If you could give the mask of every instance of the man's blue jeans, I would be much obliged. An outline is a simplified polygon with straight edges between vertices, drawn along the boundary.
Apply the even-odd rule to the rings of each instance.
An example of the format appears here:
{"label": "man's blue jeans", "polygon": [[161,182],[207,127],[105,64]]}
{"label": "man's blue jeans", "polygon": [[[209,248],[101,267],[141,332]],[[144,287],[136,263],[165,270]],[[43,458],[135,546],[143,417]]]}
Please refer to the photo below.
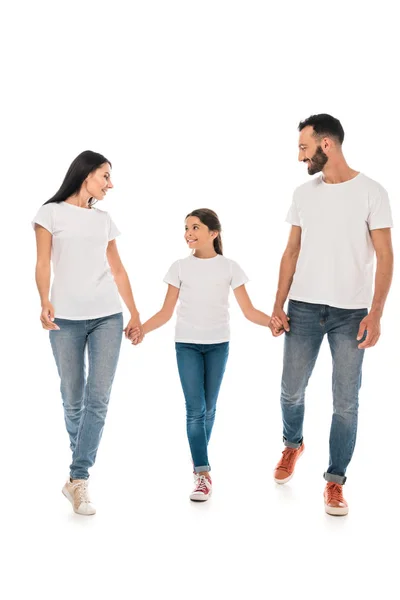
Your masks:
{"label": "man's blue jeans", "polygon": [[[94,464],[106,417],[111,389],[118,361],[123,330],[123,319],[122,312],[101,318],[86,320],[71,320],[55,318],[55,322],[61,330],[50,331],[50,340],[61,381],[61,389],[66,427],[70,438],[70,446],[73,454],[70,475],[72,479],[85,479],[89,478],[88,469]],[[85,351],[87,347],[89,370],[86,378]]]}
{"label": "man's blue jeans", "polygon": [[294,448],[299,447],[303,438],[303,427],[305,391],[316,361],[323,338],[327,334],[333,361],[332,389],[333,393],[333,414],[331,426],[329,447],[330,451],[329,466],[323,477],[328,481],[344,484],[346,480],[345,473],[353,454],[356,439],[358,412],[358,396],[361,385],[361,378],[364,350],[358,349],[357,334],[361,320],[368,314],[367,309],[341,309],[325,305],[308,303],[290,300],[288,308],[290,331],[285,334],[284,359],[281,393],[281,404],[283,420],[283,434],[285,446]]}
{"label": "man's blue jeans", "polygon": [[214,422],[217,400],[229,353],[229,342],[213,344],[197,344],[176,342],[176,350],[178,369],[186,403],[187,427],[187,432],[195,473],[210,471],[207,448]]}

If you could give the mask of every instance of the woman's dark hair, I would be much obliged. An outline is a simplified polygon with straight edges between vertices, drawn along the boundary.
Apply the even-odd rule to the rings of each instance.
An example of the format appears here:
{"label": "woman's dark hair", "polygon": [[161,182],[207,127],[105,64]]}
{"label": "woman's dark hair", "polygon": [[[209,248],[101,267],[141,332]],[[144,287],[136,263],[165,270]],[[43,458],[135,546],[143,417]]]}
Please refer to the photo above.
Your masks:
{"label": "woman's dark hair", "polygon": [[[78,155],[71,164],[66,174],[63,182],[60,188],[53,197],[48,200],[45,204],[56,202],[58,203],[66,200],[71,196],[77,194],[88,175],[106,163],[110,164],[110,168],[112,166],[110,161],[102,155],[93,151],[87,150]],[[93,198],[89,198],[89,205],[93,205]]]}
{"label": "woman's dark hair", "polygon": [[189,217],[197,217],[203,224],[207,226],[209,230],[218,232],[217,236],[213,241],[214,248],[217,254],[223,255],[223,248],[221,234],[221,224],[218,217],[216,213],[210,209],[203,208],[201,209],[197,209],[193,211],[186,216],[186,220]]}
{"label": "woman's dark hair", "polygon": [[298,130],[300,131],[308,126],[313,126],[314,134],[319,137],[331,137],[336,139],[342,145],[344,138],[344,130],[339,120],[328,114],[317,114],[309,117],[305,120],[299,123]]}

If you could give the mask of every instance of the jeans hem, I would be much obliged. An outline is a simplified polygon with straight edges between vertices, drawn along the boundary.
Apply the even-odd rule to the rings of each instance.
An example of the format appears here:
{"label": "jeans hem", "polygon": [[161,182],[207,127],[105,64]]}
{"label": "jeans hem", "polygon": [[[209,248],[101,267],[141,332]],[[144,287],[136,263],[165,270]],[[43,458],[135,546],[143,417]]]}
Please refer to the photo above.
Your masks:
{"label": "jeans hem", "polygon": [[283,436],[283,441],[285,446],[289,448],[298,449],[302,445],[303,441],[302,439],[299,443],[294,443],[290,442],[284,437]]}
{"label": "jeans hem", "polygon": [[337,484],[344,485],[346,481],[347,477],[339,475],[333,473],[325,472],[324,475],[324,479],[328,482],[332,482]]}
{"label": "jeans hem", "polygon": [[71,472],[70,474],[70,479],[73,480],[79,479],[82,480],[88,480],[90,475],[86,474],[83,476],[77,475],[73,475]]}
{"label": "jeans hem", "polygon": [[200,466],[194,467],[194,473],[207,472],[209,472],[211,469],[209,465],[207,466]]}

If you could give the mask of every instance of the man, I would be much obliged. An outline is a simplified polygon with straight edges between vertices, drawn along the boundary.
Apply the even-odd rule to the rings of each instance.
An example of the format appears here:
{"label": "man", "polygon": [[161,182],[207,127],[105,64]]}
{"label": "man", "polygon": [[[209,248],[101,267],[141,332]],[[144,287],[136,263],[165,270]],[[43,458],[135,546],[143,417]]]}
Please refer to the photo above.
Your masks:
{"label": "man", "polygon": [[[356,440],[358,404],[364,350],[375,345],[380,337],[380,322],[392,279],[393,259],[391,236],[392,219],[387,192],[380,184],[349,167],[342,152],[344,133],[340,121],[325,113],[310,117],[299,124],[299,161],[306,162],[309,175],[322,174],[296,189],[287,219],[292,226],[287,246],[282,258],[273,317],[276,329],[283,323],[285,338],[281,396],[284,450],[274,473],[275,482],[283,484],[291,479],[297,461],[304,451],[303,426],[305,390],[317,358],[323,338],[327,335],[333,361],[333,411],[329,447],[329,465],[324,475],[326,482],[324,497],[326,513],[333,515],[348,514],[348,505],[343,496],[346,470],[352,457]],[[377,262],[373,299],[372,293],[374,254]],[[288,296],[289,300],[287,315],[283,308]]]}

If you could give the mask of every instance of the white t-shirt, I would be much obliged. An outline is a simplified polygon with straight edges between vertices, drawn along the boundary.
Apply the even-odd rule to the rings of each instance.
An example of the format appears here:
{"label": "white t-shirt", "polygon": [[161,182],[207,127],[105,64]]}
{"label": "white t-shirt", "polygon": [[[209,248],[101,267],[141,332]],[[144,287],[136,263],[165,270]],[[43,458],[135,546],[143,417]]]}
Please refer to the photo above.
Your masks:
{"label": "white t-shirt", "polygon": [[370,234],[370,230],[393,227],[393,224],[387,191],[379,184],[361,173],[351,180],[336,184],[326,184],[320,176],[297,188],[294,193],[293,201],[286,220],[293,225],[302,227],[301,248],[292,285],[289,294],[289,299],[332,306],[347,309],[369,308],[372,298],[374,259],[374,249]]}
{"label": "white t-shirt", "polygon": [[229,317],[229,304],[228,299],[230,288],[234,289],[246,283],[248,278],[237,263],[221,255],[206,259],[201,259],[191,255],[186,258],[173,263],[164,279],[165,282],[180,289],[175,334],[175,341],[180,342],[204,344],[211,344],[229,341],[230,336]]}
{"label": "white t-shirt", "polygon": [[33,221],[33,227],[37,223],[52,233],[52,258],[54,277],[50,300],[54,307],[56,317],[74,320],[82,320],[98,318],[118,313],[122,310],[117,287],[113,278],[106,256],[107,243],[115,238],[119,232],[108,213],[95,208],[89,209],[81,208],[65,202],[42,205]]}

